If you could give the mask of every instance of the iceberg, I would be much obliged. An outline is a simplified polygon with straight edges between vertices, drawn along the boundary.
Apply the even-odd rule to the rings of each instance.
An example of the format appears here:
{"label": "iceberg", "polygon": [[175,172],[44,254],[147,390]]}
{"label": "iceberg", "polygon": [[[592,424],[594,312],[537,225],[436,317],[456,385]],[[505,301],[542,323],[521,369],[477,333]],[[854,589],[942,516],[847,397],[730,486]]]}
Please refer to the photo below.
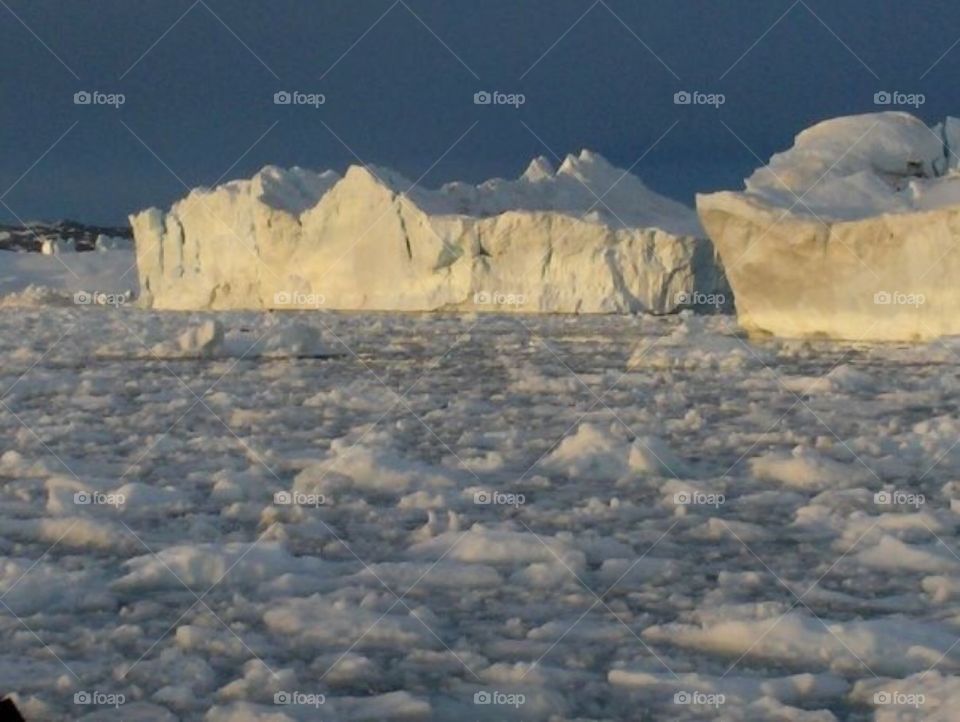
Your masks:
{"label": "iceberg", "polygon": [[596,153],[585,151],[567,157],[558,170],[540,157],[516,180],[493,179],[477,186],[454,181],[437,190],[423,190],[389,169],[353,166],[344,174],[267,167],[248,180],[233,181],[212,189],[196,189],[165,213],[154,208],[132,216],[142,305],[159,309],[311,309],[423,311],[450,310],[573,313],[647,312],[661,314],[687,307],[722,306],[731,295],[715,252],[692,209],[652,192],[634,174],[618,169]]}
{"label": "iceberg", "polygon": [[748,331],[786,337],[822,336],[846,340],[883,341],[925,340],[960,333],[960,255],[954,253],[960,233],[960,121],[951,117],[932,128],[908,113],[885,112],[825,120],[799,134],[790,150],[777,155],[745,181],[745,191],[706,194],[696,197],[700,219],[717,248],[733,291],[739,324]]}

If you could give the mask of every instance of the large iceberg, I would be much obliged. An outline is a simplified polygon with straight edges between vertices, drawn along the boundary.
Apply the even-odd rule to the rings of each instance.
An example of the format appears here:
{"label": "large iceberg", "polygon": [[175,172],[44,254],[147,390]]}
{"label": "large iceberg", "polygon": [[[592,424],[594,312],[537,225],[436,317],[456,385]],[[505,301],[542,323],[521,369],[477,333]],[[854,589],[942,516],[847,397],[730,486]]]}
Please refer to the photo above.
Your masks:
{"label": "large iceberg", "polygon": [[578,156],[568,156],[557,171],[545,158],[536,159],[518,180],[490,180],[478,186],[453,182],[437,190],[423,190],[388,169],[353,166],[343,175],[267,167],[249,180],[234,181],[212,189],[196,189],[166,213],[154,208],[132,216],[143,304],[160,309],[205,309],[314,308],[422,311],[456,309],[534,312],[637,312],[668,313],[685,306],[720,305],[730,294],[713,248],[691,209],[651,191],[637,177],[616,168],[594,152],[584,151]]}
{"label": "large iceberg", "polygon": [[790,150],[776,155],[746,181],[746,191],[703,194],[696,198],[700,219],[719,252],[734,292],[739,323],[748,330],[788,337],[825,336],[850,340],[894,341],[928,339],[960,332],[960,254],[955,253],[960,237],[960,121],[951,118],[933,127],[906,113],[890,112],[831,119],[801,132]]}

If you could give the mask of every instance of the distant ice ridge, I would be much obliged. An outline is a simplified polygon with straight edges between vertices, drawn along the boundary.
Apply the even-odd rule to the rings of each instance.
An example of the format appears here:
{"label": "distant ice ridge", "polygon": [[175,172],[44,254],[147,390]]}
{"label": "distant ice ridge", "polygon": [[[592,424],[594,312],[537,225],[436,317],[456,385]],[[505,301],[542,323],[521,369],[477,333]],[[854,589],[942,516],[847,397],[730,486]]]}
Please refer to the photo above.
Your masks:
{"label": "distant ice ridge", "polygon": [[850,340],[897,341],[927,339],[960,333],[960,254],[954,253],[960,228],[960,120],[950,118],[932,128],[908,113],[888,112],[830,119],[800,133],[791,149],[775,156],[746,180],[744,192],[724,192],[698,196],[697,205],[702,223],[716,245],[735,295],[739,322],[745,329],[787,337],[824,336]]}
{"label": "distant ice ridge", "polygon": [[251,309],[268,308],[430,311],[444,309],[507,312],[637,312],[668,313],[689,305],[722,305],[730,294],[714,251],[690,208],[652,192],[636,176],[616,168],[594,152],[568,156],[559,169],[540,157],[516,180],[493,179],[478,186],[458,182],[427,191],[388,169],[353,166],[341,178],[337,173],[267,167],[249,180],[234,181],[213,189],[196,189],[166,213],[154,208],[132,216],[143,304],[160,309]]}

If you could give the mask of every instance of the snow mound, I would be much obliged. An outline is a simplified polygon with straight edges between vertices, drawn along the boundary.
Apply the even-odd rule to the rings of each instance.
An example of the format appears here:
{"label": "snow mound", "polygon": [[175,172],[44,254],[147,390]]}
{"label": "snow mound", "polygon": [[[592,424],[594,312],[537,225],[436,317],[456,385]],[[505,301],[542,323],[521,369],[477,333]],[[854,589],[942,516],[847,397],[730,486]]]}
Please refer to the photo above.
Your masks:
{"label": "snow mound", "polygon": [[567,158],[557,171],[540,158],[517,180],[494,179],[476,186],[458,182],[425,191],[389,169],[353,166],[343,175],[267,167],[249,180],[234,181],[213,189],[196,189],[165,213],[153,208],[132,217],[143,304],[162,309],[358,309],[423,311],[449,308],[501,312],[671,312],[681,307],[698,305],[697,294],[729,293],[715,255],[691,210],[648,189],[638,178],[617,168],[595,153],[585,151]]}
{"label": "snow mound", "polygon": [[920,572],[933,574],[947,572],[955,573],[960,570],[960,563],[952,553],[936,546],[909,545],[890,535],[883,535],[876,545],[857,553],[856,559],[864,566],[889,572],[912,573]]}
{"label": "snow mound", "polygon": [[332,442],[330,452],[324,461],[307,466],[297,476],[294,481],[293,491],[309,494],[340,495],[368,494],[382,496],[398,496],[415,489],[440,489],[455,485],[452,477],[443,470],[418,461],[405,458],[394,449],[389,434],[382,433],[368,435],[357,442],[339,438]]}
{"label": "snow mound", "polygon": [[723,372],[737,371],[748,366],[765,364],[770,354],[763,349],[749,345],[737,337],[738,330],[727,316],[695,316],[691,311],[684,311],[680,314],[682,321],[669,335],[647,339],[635,349],[627,363],[627,370],[644,369],[713,369]]}
{"label": "snow mound", "polygon": [[782,383],[785,388],[795,393],[803,395],[815,395],[857,393],[867,393],[873,390],[876,384],[869,375],[845,363],[829,371],[825,376],[811,377],[798,376],[783,378]]}
{"label": "snow mound", "polygon": [[605,429],[591,423],[582,423],[575,433],[564,438],[559,445],[541,464],[545,469],[583,480],[616,481],[630,474],[641,474],[663,476],[675,476],[683,471],[682,463],[661,440],[651,437],[637,438],[631,443],[614,429]]}
{"label": "snow mound", "polygon": [[[292,323],[275,325],[262,337],[251,351],[256,356],[271,358],[300,357],[325,357],[333,354],[332,345],[327,343],[318,329],[303,323]],[[229,344],[228,348],[233,354],[237,350],[235,346]]]}
{"label": "snow mound", "polygon": [[389,602],[382,610],[358,607],[344,602],[332,602],[320,595],[304,598],[293,598],[281,601],[267,610],[262,617],[267,628],[272,634],[293,637],[298,646],[312,650],[342,651],[344,639],[358,640],[356,649],[391,647],[403,649],[419,646],[430,648],[438,644],[428,629],[414,615],[401,605],[392,611]]}
{"label": "snow mound", "polygon": [[773,452],[750,460],[750,467],[755,477],[760,479],[778,482],[787,488],[802,490],[819,490],[848,487],[868,481],[871,475],[868,470],[855,464],[842,463],[826,457],[814,450],[803,446],[797,446],[789,455],[778,452]]}
{"label": "snow mound", "polygon": [[648,627],[642,635],[649,640],[668,643],[736,659],[741,655],[748,659],[825,669],[841,675],[862,671],[865,665],[875,674],[901,675],[924,671],[936,664],[955,671],[960,663],[960,651],[950,645],[957,635],[949,627],[938,623],[919,622],[901,618],[858,620],[840,622],[814,618],[795,611],[766,619],[720,621],[704,628],[681,624],[672,624]]}
{"label": "snow mound", "polygon": [[729,700],[748,701],[761,697],[768,696],[785,703],[802,703],[821,702],[845,696],[851,687],[843,678],[830,674],[798,674],[787,677],[769,678],[757,678],[741,676],[717,677],[687,673],[675,675],[613,668],[608,675],[610,684],[637,689],[649,689],[667,692],[671,695],[680,692],[693,689],[705,693],[721,694]]}
{"label": "snow mound", "polygon": [[960,702],[960,680],[954,675],[944,675],[936,671],[926,671],[901,679],[860,680],[856,682],[850,696],[855,702],[875,707],[874,719],[878,722],[914,722],[920,720],[927,722],[950,722],[956,718],[956,710]]}
{"label": "snow mound", "polygon": [[0,307],[6,308],[11,307],[66,306],[72,305],[72,296],[65,291],[41,285],[30,284],[21,290],[13,291],[4,296],[0,296]]}
{"label": "snow mound", "polygon": [[245,332],[241,329],[226,330],[222,320],[208,318],[192,323],[179,332],[175,341],[168,340],[155,344],[150,350],[150,357],[184,359],[221,359],[225,358],[246,359],[264,358],[271,359],[310,358],[324,358],[334,355],[333,346],[326,341],[318,329],[303,323],[281,321],[269,324],[255,333]]}
{"label": "snow mound", "polygon": [[586,564],[584,553],[559,537],[550,537],[522,532],[488,529],[477,525],[465,532],[446,532],[426,541],[415,544],[409,548],[408,554],[414,558],[435,561],[438,557],[470,564],[488,565],[493,567],[523,564],[535,564],[558,565],[568,572],[582,570]]}
{"label": "snow mound", "polygon": [[907,113],[889,112],[831,119],[798,134],[792,148],[777,155],[745,181],[745,190],[697,196],[699,217],[722,257],[734,293],[739,321],[746,330],[788,337],[824,336],[857,341],[908,341],[960,334],[960,293],[952,281],[960,275],[960,259],[949,253],[960,226],[960,171],[955,150],[960,148],[960,121],[952,117],[932,128]]}
{"label": "snow mound", "polygon": [[125,563],[128,573],[113,584],[115,590],[128,593],[162,589],[182,589],[185,584],[199,593],[215,585],[230,585],[252,586],[284,574],[321,574],[324,565],[320,559],[309,557],[293,557],[277,542],[261,542],[257,544],[236,543],[174,546],[158,552],[134,558]]}
{"label": "snow mound", "polygon": [[[955,119],[948,119],[947,125],[932,129],[911,114],[889,112],[837,118],[825,121],[801,132],[790,150],[774,155],[767,166],[757,170],[745,183],[747,193],[771,205],[835,220],[853,220],[879,214],[932,208],[960,202],[960,185],[951,177],[940,179],[944,173],[957,167],[950,157],[944,126],[954,138],[960,129]],[[957,194],[951,199],[942,191],[949,187]],[[927,197],[930,189],[938,189],[934,198]]]}

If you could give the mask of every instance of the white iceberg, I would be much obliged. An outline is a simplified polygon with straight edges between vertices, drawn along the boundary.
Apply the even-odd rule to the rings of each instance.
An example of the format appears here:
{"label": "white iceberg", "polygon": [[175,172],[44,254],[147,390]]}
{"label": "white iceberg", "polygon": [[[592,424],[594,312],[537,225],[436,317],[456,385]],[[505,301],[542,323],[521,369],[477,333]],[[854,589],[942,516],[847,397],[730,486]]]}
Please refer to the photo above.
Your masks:
{"label": "white iceberg", "polygon": [[739,323],[747,330],[787,337],[824,336],[850,340],[896,341],[926,339],[960,333],[960,289],[954,281],[960,277],[960,255],[953,253],[960,230],[960,174],[955,150],[960,148],[960,121],[951,118],[932,128],[907,113],[887,112],[827,120],[800,133],[791,149],[774,157],[747,180],[744,192],[723,192],[697,196],[700,219],[720,253],[735,296]]}
{"label": "white iceberg", "polygon": [[196,189],[166,213],[154,208],[132,216],[143,305],[160,309],[259,309],[266,308],[429,311],[443,309],[534,312],[672,312],[683,306],[706,305],[729,297],[724,275],[692,209],[650,191],[639,179],[592,152],[568,157],[557,171],[541,157],[517,180],[494,179],[477,186],[453,182],[437,190],[423,190],[386,168],[351,167],[341,179],[336,173],[267,167],[250,180],[231,182],[213,189]]}

